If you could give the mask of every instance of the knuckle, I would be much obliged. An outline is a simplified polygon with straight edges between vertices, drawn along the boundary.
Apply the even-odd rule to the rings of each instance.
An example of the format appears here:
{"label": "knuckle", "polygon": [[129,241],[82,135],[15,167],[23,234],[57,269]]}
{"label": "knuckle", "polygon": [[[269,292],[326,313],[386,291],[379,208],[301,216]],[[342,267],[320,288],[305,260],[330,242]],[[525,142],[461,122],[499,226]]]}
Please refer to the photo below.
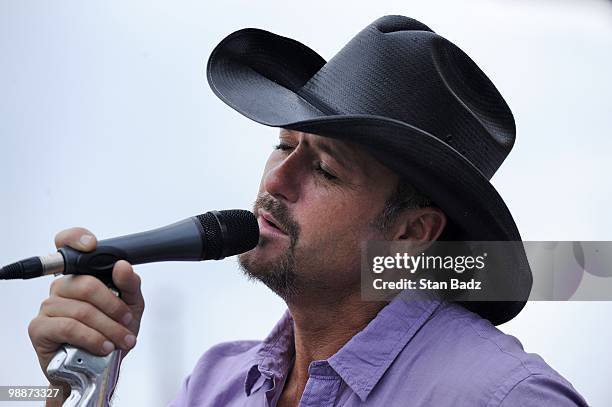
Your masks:
{"label": "knuckle", "polygon": [[128,310],[128,306],[120,300],[118,298],[116,302],[115,300],[112,305],[109,306],[110,312],[111,312],[111,316],[114,319],[122,318]]}
{"label": "knuckle", "polygon": [[104,339],[100,333],[96,332],[86,332],[81,331],[77,332],[74,332],[71,339],[74,344],[77,345],[94,354],[98,354],[101,348]]}
{"label": "knuckle", "polygon": [[53,294],[57,292],[60,285],[60,284],[64,283],[60,280],[64,280],[65,277],[61,277],[63,278],[58,278],[53,280],[50,285],[50,294]]}
{"label": "knuckle", "polygon": [[53,306],[55,302],[55,300],[53,296],[52,296],[45,298],[41,303],[40,308],[40,312],[43,312],[47,310]]}
{"label": "knuckle", "polygon": [[60,321],[59,320],[58,325],[59,331],[63,333],[66,336],[71,335],[69,334],[74,333],[77,327],[77,321],[73,319],[67,318],[65,318]]}
{"label": "knuckle", "polygon": [[86,345],[86,344],[93,347],[97,347],[97,342],[101,342],[99,338],[100,335],[95,333],[91,334],[92,333],[88,334],[84,332],[76,332],[75,335],[75,341],[81,344]]}
{"label": "knuckle", "polygon": [[85,275],[80,277],[79,286],[79,290],[84,297],[89,298],[95,294],[99,291],[101,287],[101,283],[94,277]]}
{"label": "knuckle", "polygon": [[73,312],[73,317],[78,320],[84,322],[90,320],[92,316],[93,312],[93,311],[92,307],[87,304],[83,304],[79,306],[74,308],[72,312]]}
{"label": "knuckle", "polygon": [[30,322],[28,326],[28,334],[32,342],[35,342],[38,336],[40,321],[40,317],[34,317]]}

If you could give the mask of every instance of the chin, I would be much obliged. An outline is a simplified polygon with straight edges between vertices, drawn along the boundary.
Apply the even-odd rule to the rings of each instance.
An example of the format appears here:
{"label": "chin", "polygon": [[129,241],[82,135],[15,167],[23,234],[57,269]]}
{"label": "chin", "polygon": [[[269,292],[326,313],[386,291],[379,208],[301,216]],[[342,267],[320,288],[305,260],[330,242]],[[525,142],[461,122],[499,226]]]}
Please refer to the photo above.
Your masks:
{"label": "chin", "polygon": [[274,267],[273,266],[274,262],[268,254],[262,253],[261,246],[258,246],[250,251],[243,253],[238,256],[238,262],[240,267],[248,276],[258,278],[267,274],[269,274]]}
{"label": "chin", "polygon": [[258,250],[259,246],[256,247],[256,248],[244,253],[238,255],[238,263],[241,269],[249,274],[255,274],[254,270],[258,268],[257,266],[259,262],[256,259],[257,255],[254,252]]}
{"label": "chin", "polygon": [[274,257],[266,256],[259,245],[254,249],[238,256],[239,265],[242,270],[249,279],[260,281],[286,301],[290,300],[297,292],[297,288],[294,259],[291,251],[286,250],[282,253]]}

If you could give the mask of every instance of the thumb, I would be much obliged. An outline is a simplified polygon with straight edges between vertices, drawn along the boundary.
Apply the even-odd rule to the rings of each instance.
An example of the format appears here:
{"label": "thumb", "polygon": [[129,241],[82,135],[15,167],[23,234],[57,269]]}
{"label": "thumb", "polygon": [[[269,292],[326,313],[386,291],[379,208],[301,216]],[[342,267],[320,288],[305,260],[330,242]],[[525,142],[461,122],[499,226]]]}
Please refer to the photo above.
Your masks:
{"label": "thumb", "polygon": [[76,227],[60,231],[55,237],[55,245],[58,249],[65,246],[68,246],[80,251],[87,252],[92,251],[96,248],[97,242],[95,235],[85,228]]}

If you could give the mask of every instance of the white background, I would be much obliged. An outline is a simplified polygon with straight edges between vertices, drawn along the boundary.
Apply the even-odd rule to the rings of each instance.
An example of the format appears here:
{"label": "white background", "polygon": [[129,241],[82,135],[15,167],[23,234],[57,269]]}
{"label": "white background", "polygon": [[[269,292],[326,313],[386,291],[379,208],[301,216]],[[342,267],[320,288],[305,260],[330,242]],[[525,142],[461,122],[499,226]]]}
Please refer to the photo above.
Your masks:
{"label": "white background", "polygon": [[[549,1],[327,1],[292,2],[282,1],[52,1],[0,0],[0,264],[52,251],[55,232],[71,226],[86,226],[102,238],[146,230],[213,209],[249,208],[255,196],[263,164],[276,139],[276,130],[251,122],[224,105],[213,95],[205,81],[205,63],[213,47],[228,33],[244,27],[260,27],[304,42],[328,59],[358,31],[383,14],[402,14],[417,18],[464,49],[492,79],[513,109],[518,127],[515,148],[492,181],[512,210],[524,240],[612,240],[610,180],[612,139],[612,3],[603,0]],[[147,304],[138,345],[123,364],[116,406],[162,405],[172,398],[200,355],[219,341],[263,338],[282,313],[285,305],[264,287],[245,281],[232,258],[221,262],[156,264],[138,267]],[[527,351],[537,353],[574,384],[593,406],[611,405],[610,370],[612,363],[612,303],[572,303],[532,303],[502,330],[518,337]],[[39,385],[45,383],[27,335],[27,326],[47,293],[50,278],[29,281],[1,282],[0,385]]]}

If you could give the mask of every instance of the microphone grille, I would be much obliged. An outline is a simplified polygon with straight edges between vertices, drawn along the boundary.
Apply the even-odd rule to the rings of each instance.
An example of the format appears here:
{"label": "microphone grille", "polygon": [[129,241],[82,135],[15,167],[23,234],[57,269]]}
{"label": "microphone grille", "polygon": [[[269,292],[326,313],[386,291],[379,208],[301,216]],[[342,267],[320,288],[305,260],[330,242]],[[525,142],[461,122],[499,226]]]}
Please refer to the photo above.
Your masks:
{"label": "microphone grille", "polygon": [[203,229],[204,252],[203,260],[214,259],[219,259],[248,251],[255,247],[259,240],[259,229],[256,217],[250,211],[234,209],[234,210],[212,211],[196,216]]}

